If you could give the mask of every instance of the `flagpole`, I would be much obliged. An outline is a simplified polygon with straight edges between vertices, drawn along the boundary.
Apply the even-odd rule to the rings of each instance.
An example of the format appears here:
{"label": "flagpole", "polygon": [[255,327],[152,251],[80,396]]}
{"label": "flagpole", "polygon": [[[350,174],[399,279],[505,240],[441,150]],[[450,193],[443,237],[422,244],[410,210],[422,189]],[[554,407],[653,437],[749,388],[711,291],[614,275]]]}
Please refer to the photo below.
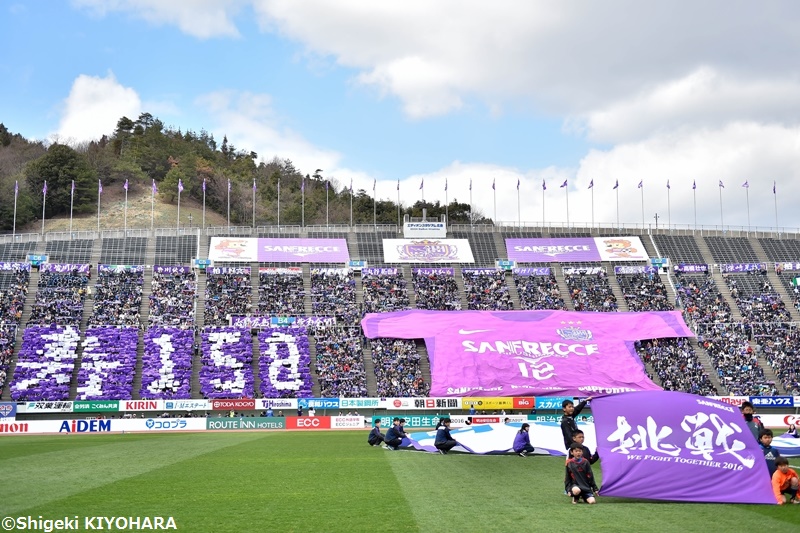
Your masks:
{"label": "flagpole", "polygon": [[124,235],[127,235],[127,220],[128,198],[128,182],[126,179],[125,188],[125,198],[124,219]]}
{"label": "flagpole", "polygon": [[47,185],[46,180],[44,181],[43,194],[43,199],[42,220],[42,235],[44,235],[45,223],[45,207],[46,203]]}
{"label": "flagpole", "polygon": [[305,192],[304,194],[305,186],[304,177],[301,177],[301,198],[302,196],[301,205],[301,227],[305,227],[304,218],[304,214],[305,200],[304,201]]}
{"label": "flagpole", "polygon": [[446,218],[445,222],[446,224],[449,219],[448,196],[447,178],[446,177],[445,188],[445,202]]}
{"label": "flagpole", "polygon": [[592,180],[591,195],[591,226],[593,229],[594,225],[594,193],[593,182]]}
{"label": "flagpole", "polygon": [[497,225],[497,219],[496,198],[496,186],[494,181],[493,184],[493,188],[494,208],[494,218],[493,220],[495,225]]}
{"label": "flagpole", "polygon": [[280,176],[278,181],[277,188],[277,218],[278,228],[280,231],[280,183],[281,185]]}
{"label": "flagpole", "polygon": [[[351,177],[350,192],[350,226],[352,229],[353,225],[353,186],[352,179]],[[399,192],[398,194],[398,199],[399,197]]]}
{"label": "flagpole", "polygon": [[182,187],[181,185],[181,181],[179,180],[178,194],[177,207],[177,218],[176,229],[179,234],[180,226],[180,205],[181,191]]}
{"label": "flagpole", "polygon": [[[697,219],[696,198],[696,188],[697,187],[693,186],[693,194],[694,214],[694,226],[696,232],[697,226]],[[695,183],[692,185],[696,185],[696,181]]]}
{"label": "flagpole", "polygon": [[231,184],[230,179],[228,179],[227,186],[227,226],[228,234],[230,234],[230,202]]}
{"label": "flagpole", "polygon": [[569,190],[568,185],[565,187],[566,207],[566,216],[567,228],[571,227],[570,226],[569,211],[568,190]]}
{"label": "flagpole", "polygon": [[71,190],[70,213],[70,219],[69,230],[70,234],[72,233],[73,223],[73,212],[74,198],[75,184],[73,179],[72,181]]}
{"label": "flagpole", "polygon": [[616,210],[617,228],[620,229],[619,208],[619,195],[618,180],[617,182],[617,187],[615,187],[616,195]]}
{"label": "flagpole", "polygon": [[667,185],[668,193],[667,191],[668,201],[668,230],[670,229],[671,225],[671,209],[670,196],[670,192],[671,190],[669,186],[669,181]]}
{"label": "flagpole", "polygon": [[719,191],[720,205],[721,227],[721,230],[724,231],[724,218],[722,200],[722,186],[719,187]]}
{"label": "flagpole", "polygon": [[205,231],[205,227],[206,205],[206,181],[204,177],[203,186],[203,208],[202,221],[202,225],[203,231]]}
{"label": "flagpole", "polygon": [[398,224],[398,230],[402,224],[401,217],[400,201],[399,186],[400,182],[398,177],[397,185],[396,190],[397,188],[397,202]]}
{"label": "flagpole", "polygon": [[642,228],[644,232],[645,224],[644,205],[643,188],[643,184],[640,191],[641,193],[641,204],[642,222],[643,226]]}
{"label": "flagpole", "polygon": [[778,219],[777,201],[776,188],[775,182],[774,181],[773,186],[774,206],[775,214],[776,232],[779,232]]}
{"label": "flagpole", "polygon": [[151,187],[151,231],[153,231],[154,227],[154,200],[156,191],[156,187],[154,179],[153,179]]}
{"label": "flagpole", "polygon": [[518,202],[518,226],[521,227],[521,206],[520,197],[519,180],[518,182],[517,190]]}
{"label": "flagpole", "polygon": [[254,178],[253,182],[252,199],[252,226],[254,230],[255,228],[255,217],[256,195],[256,182]]}
{"label": "flagpole", "polygon": [[15,183],[14,209],[13,223],[12,230],[12,236],[15,236],[16,222],[17,207],[18,189],[18,179]]}
{"label": "flagpole", "polygon": [[546,184],[543,178],[542,191],[542,226],[544,229],[545,223],[545,196]]}
{"label": "flagpole", "polygon": [[750,219],[749,198],[749,187],[750,186],[746,187],[746,195],[747,211],[748,229],[748,233],[749,235],[751,224]]}
{"label": "flagpole", "polygon": [[329,225],[329,183],[326,179],[326,227],[330,226]]}
{"label": "flagpole", "polygon": [[373,224],[375,228],[377,227],[376,220],[376,179],[374,179],[373,184]]}
{"label": "flagpole", "polygon": [[98,239],[100,236],[100,203],[102,191],[102,185],[101,180],[98,180],[98,198],[97,221],[97,227]]}
{"label": "flagpole", "polygon": [[472,178],[470,178],[469,192],[470,200],[470,225],[472,226],[474,222],[473,213],[473,208],[472,187]]}

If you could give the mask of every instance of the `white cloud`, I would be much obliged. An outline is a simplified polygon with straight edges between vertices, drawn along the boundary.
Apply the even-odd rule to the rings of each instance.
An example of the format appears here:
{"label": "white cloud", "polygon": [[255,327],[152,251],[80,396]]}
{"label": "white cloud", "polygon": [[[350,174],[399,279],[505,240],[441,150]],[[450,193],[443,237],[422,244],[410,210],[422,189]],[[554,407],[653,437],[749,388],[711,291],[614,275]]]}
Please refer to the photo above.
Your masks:
{"label": "white cloud", "polygon": [[103,17],[112,12],[122,12],[137,16],[154,25],[174,24],[184,33],[203,39],[222,36],[229,37],[237,37],[239,33],[232,19],[243,2],[236,0],[193,0],[189,1],[137,0],[73,0],[74,6],[87,9],[97,16]]}
{"label": "white cloud", "polygon": [[103,134],[112,134],[118,121],[123,115],[135,119],[142,112],[142,104],[138,94],[134,89],[122,86],[110,71],[105,78],[80,74],[74,81],[69,95],[65,101],[59,126],[56,135],[63,140],[85,141],[99,139]]}
{"label": "white cloud", "polygon": [[721,74],[710,67],[703,67],[683,78],[665,83],[648,92],[637,97],[616,102],[605,108],[591,111],[583,120],[578,120],[590,139],[602,142],[622,142],[649,136],[652,132],[701,127],[714,127],[726,124],[732,120],[738,121],[755,120],[769,122],[796,123],[800,117],[800,82],[796,79],[771,81],[765,80],[737,79]]}

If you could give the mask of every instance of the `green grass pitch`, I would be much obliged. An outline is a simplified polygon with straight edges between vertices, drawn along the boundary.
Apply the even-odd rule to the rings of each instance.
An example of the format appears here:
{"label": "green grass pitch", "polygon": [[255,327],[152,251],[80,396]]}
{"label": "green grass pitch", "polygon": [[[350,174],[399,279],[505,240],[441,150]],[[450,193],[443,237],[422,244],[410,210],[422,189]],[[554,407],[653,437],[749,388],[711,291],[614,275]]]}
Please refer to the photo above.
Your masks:
{"label": "green grass pitch", "polygon": [[[563,459],[552,457],[441,455],[407,451],[388,451],[366,445],[366,432],[302,432],[88,435],[0,438],[0,517],[34,516],[53,519],[65,516],[173,516],[179,531],[194,532],[387,532],[396,531],[489,532],[494,531],[523,532],[682,531],[723,532],[800,530],[800,506],[711,505],[650,502],[600,497],[598,505],[571,505],[563,493]],[[711,487],[707,490],[741,492],[745,487]]]}

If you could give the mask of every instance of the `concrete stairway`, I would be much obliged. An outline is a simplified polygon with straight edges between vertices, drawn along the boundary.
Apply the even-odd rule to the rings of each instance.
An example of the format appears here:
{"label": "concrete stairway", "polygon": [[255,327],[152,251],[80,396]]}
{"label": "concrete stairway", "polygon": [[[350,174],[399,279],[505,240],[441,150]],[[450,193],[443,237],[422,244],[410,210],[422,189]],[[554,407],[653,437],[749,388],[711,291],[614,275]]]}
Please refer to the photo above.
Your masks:
{"label": "concrete stairway", "polygon": [[364,363],[367,391],[367,396],[372,398],[377,397],[377,378],[375,374],[375,370],[372,353],[368,340],[364,339],[362,342],[362,351]]}
{"label": "concrete stairway", "polygon": [[712,384],[717,390],[720,396],[728,393],[727,387],[724,387],[719,378],[718,373],[709,354],[699,343],[696,337],[691,337],[688,339],[690,345],[694,350],[699,362],[702,364]]}
{"label": "concrete stairway", "polygon": [[321,397],[321,388],[319,382],[319,376],[317,370],[317,362],[316,337],[309,335],[308,340],[309,344],[310,366],[310,373],[312,377],[312,396],[317,398]]}
{"label": "concrete stairway", "polygon": [[468,310],[468,302],[467,298],[465,285],[460,265],[456,264],[454,266],[454,272],[455,280],[459,293],[460,300],[461,304],[461,310]]}
{"label": "concrete stairway", "polygon": [[431,370],[429,356],[424,340],[420,339],[415,340],[417,350],[420,355],[420,360],[419,362],[422,375],[426,383],[430,385],[431,383]]}
{"label": "concrete stairway", "polygon": [[[261,378],[259,369],[260,349],[260,342],[257,334],[252,336],[252,369],[254,381],[254,391],[255,397],[259,397],[261,394]],[[248,334],[251,332],[243,332],[243,334]]]}
{"label": "concrete stairway", "polygon": [[574,310],[574,304],[572,299],[561,267],[559,263],[554,262],[550,264],[551,270],[558,284],[560,296],[562,297],[568,310]]}
{"label": "concrete stairway", "polygon": [[511,300],[512,301],[513,309],[520,310],[522,309],[521,301],[520,300],[519,295],[516,284],[514,281],[513,274],[511,271],[506,271],[505,276],[505,282],[508,289]]}
{"label": "concrete stairway", "polygon": [[618,311],[623,312],[629,311],[627,301],[621,288],[614,272],[614,265],[611,263],[603,263],[604,266],[608,275],[607,278],[608,282],[613,294],[617,300]]}
{"label": "concrete stairway", "polygon": [[310,275],[310,267],[308,263],[304,263],[302,267],[303,273],[303,286],[305,295],[304,298],[304,307],[306,316],[313,316],[312,293],[312,287]]}
{"label": "concrete stairway", "polygon": [[406,280],[407,284],[409,303],[411,309],[416,309],[416,293],[415,295],[413,280],[411,267],[406,264],[399,267],[405,280]]}

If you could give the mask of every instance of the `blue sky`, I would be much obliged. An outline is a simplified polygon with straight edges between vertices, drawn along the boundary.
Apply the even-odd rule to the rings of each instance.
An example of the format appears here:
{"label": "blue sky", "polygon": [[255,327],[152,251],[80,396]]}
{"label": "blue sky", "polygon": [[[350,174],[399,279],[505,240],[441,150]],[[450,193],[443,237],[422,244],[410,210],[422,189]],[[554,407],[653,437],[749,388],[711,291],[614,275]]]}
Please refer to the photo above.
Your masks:
{"label": "blue sky", "polygon": [[[425,180],[425,200],[445,200],[444,183],[448,181],[448,198],[468,201],[468,181],[473,180],[473,201],[486,215],[495,217],[491,183],[497,181],[497,220],[540,222],[543,209],[549,222],[615,223],[618,209],[623,223],[652,223],[654,214],[677,225],[693,225],[696,198],[698,224],[746,226],[748,199],[752,226],[775,226],[793,226],[800,225],[790,200],[800,191],[800,82],[796,33],[798,9],[793,2],[773,2],[768,10],[747,2],[673,2],[666,6],[614,0],[595,6],[580,2],[503,1],[377,2],[358,0],[199,0],[175,2],[152,0],[81,0],[54,2],[0,0],[0,31],[14,51],[0,58],[0,121],[25,137],[79,143],[112,131],[119,116],[150,112],[170,125],[212,132],[220,141],[225,133],[237,148],[256,151],[261,158],[288,157],[305,173],[320,168],[339,182],[370,190],[377,179],[377,197],[395,198],[398,179],[406,204],[420,198],[419,182]],[[726,184],[720,203],[719,179]],[[772,195],[773,180],[781,194]]]}

